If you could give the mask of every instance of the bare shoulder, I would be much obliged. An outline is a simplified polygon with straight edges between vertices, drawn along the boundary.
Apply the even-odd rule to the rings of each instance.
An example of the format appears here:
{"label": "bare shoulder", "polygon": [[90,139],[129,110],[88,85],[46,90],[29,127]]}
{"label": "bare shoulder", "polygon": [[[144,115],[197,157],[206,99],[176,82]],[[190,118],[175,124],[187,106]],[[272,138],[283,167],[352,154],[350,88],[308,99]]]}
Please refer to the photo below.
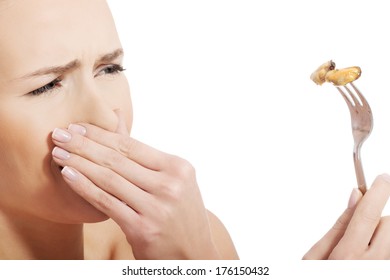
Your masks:
{"label": "bare shoulder", "polygon": [[134,259],[134,258],[130,244],[128,243],[124,234],[120,228],[111,218],[103,222],[90,224],[85,224],[84,227],[85,258],[88,259]]}
{"label": "bare shoulder", "polygon": [[215,244],[223,260],[224,259],[238,259],[239,257],[236,250],[230,235],[225,227],[218,217],[214,214],[208,210],[208,214],[210,225],[211,230],[214,241]]}

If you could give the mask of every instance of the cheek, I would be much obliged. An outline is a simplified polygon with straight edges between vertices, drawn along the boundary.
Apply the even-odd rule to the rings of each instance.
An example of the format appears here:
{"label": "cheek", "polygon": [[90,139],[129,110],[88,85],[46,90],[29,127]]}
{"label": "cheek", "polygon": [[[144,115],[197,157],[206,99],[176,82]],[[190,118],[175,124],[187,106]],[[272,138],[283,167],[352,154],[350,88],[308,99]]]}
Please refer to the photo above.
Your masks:
{"label": "cheek", "polygon": [[43,120],[37,121],[30,118],[25,121],[9,120],[0,125],[0,130],[3,134],[0,140],[1,153],[2,155],[0,162],[0,172],[3,178],[2,182],[7,181],[7,185],[14,185],[23,182],[35,183],[48,175],[51,157],[50,155],[53,145],[50,140],[52,127]]}
{"label": "cheek", "polygon": [[0,174],[3,178],[0,182],[0,188],[4,185],[19,186],[18,188],[27,189],[31,191],[31,186],[50,181],[54,177],[50,168],[51,156],[51,150],[54,146],[51,141],[51,131],[58,125],[62,123],[61,121],[64,117],[53,109],[40,99],[27,100],[14,98],[11,100],[4,100],[0,107],[0,131],[2,132],[0,136],[0,147],[1,151],[0,166]]}
{"label": "cheek", "polygon": [[0,185],[0,190],[1,194],[0,201],[0,205],[5,207],[28,208],[33,209],[37,207],[32,203],[37,201],[37,197],[42,199],[41,205],[47,200],[48,190],[52,189],[56,182],[51,168],[50,147],[49,140],[50,128],[43,126],[43,122],[37,123],[30,118],[29,121],[7,120],[0,125],[0,131],[4,132],[0,140],[0,146],[2,153],[0,161],[0,174],[1,178]]}
{"label": "cheek", "polygon": [[[70,222],[91,221],[100,221],[106,217],[94,208],[70,189],[63,180],[57,166],[53,164],[51,153],[54,146],[51,140],[51,132],[55,126],[53,118],[39,119],[31,117],[26,122],[22,122],[8,119],[0,124],[0,129],[3,133],[0,137],[0,147],[1,151],[0,166],[0,208],[8,209],[7,208],[29,213],[44,218],[55,221],[66,221]],[[60,124],[64,122],[56,122]]]}

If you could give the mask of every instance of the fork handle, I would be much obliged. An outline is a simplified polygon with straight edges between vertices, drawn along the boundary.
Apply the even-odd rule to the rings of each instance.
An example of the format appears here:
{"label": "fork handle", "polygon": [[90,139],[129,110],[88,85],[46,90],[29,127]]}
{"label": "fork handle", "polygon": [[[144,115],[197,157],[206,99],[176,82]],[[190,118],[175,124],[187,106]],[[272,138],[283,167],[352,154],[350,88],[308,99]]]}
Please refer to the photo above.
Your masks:
{"label": "fork handle", "polygon": [[359,190],[364,194],[367,190],[365,178],[362,165],[360,154],[360,147],[358,146],[356,147],[354,147],[353,157],[354,161],[355,171],[358,187]]}

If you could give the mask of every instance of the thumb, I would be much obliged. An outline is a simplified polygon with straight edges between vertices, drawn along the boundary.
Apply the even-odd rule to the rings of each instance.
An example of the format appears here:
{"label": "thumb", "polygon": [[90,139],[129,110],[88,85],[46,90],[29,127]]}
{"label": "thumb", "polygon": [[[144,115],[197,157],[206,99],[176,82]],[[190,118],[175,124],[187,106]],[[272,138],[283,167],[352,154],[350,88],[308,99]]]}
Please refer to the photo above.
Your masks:
{"label": "thumb", "polygon": [[348,203],[348,205],[347,209],[355,209],[357,205],[358,201],[359,202],[363,195],[358,188],[354,188],[351,193]]}

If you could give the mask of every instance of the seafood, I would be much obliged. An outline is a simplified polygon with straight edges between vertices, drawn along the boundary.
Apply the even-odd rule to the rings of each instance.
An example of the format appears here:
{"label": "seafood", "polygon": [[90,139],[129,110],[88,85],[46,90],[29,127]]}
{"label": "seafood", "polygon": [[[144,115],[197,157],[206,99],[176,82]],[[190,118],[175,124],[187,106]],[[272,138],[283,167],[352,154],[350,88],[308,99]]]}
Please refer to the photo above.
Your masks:
{"label": "seafood", "polygon": [[343,86],[358,79],[361,74],[361,68],[357,66],[350,67],[341,69],[336,69],[336,64],[331,60],[318,67],[313,73],[312,73],[310,77],[316,84],[321,85],[326,82],[330,82],[336,86]]}

